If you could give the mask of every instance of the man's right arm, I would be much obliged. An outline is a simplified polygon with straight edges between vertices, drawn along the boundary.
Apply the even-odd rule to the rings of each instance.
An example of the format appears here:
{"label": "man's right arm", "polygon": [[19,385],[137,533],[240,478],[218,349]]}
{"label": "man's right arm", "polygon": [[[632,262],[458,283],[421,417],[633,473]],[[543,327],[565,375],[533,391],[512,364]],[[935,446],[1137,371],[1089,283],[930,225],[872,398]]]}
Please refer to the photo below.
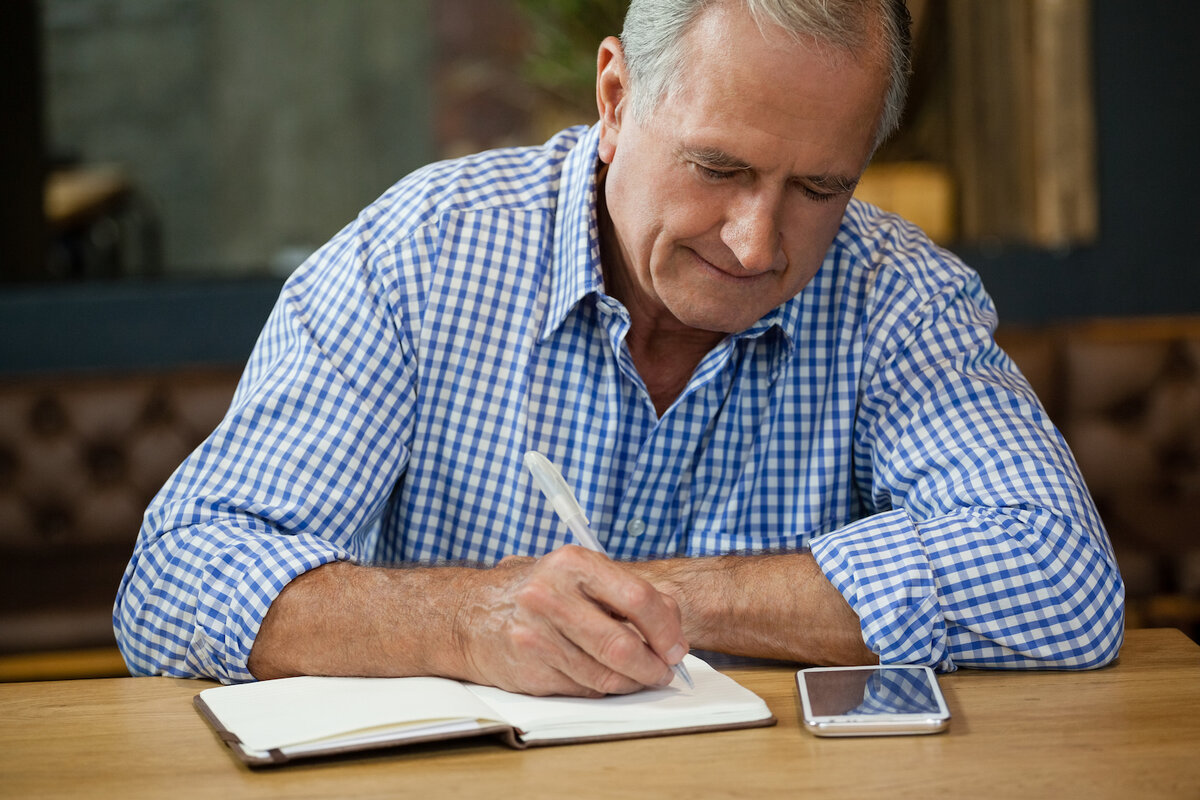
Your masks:
{"label": "man's right arm", "polygon": [[577,547],[565,547],[540,559],[518,559],[488,570],[459,567],[372,568],[346,563],[328,564],[297,577],[282,591],[267,613],[250,654],[249,669],[259,679],[303,674],[388,676],[435,675],[457,678],[532,694],[596,695],[631,692],[647,685],[664,685],[674,677],[667,665],[678,661],[688,648],[681,634],[679,612],[673,600],[606,558]]}
{"label": "man's right arm", "polygon": [[114,631],[132,673],[208,677],[230,682],[249,680],[248,657],[264,615],[282,589],[296,577],[333,562],[372,558],[370,533],[408,463],[414,403],[415,353],[380,275],[375,274],[367,234],[370,218],[346,228],[288,280],[257,342],[228,412],[218,426],[173,474],[150,505],[114,606]]}
{"label": "man's right arm", "polygon": [[[415,324],[421,297],[402,297],[393,277],[375,275],[364,222],[348,228],[289,279],[257,345],[225,420],[170,478],[150,507],[114,607],[116,638],[133,673],[202,676],[230,682],[280,674],[440,674],[532,692],[621,692],[661,681],[686,649],[673,601],[599,556],[569,546],[541,559],[517,560],[489,570],[446,568],[376,569],[352,563],[374,557],[370,532],[407,467],[415,406],[416,350],[400,324]],[[419,264],[419,246],[409,253],[389,249],[386,259]],[[423,282],[413,279],[403,290],[418,293]],[[617,617],[633,622],[640,637]]]}

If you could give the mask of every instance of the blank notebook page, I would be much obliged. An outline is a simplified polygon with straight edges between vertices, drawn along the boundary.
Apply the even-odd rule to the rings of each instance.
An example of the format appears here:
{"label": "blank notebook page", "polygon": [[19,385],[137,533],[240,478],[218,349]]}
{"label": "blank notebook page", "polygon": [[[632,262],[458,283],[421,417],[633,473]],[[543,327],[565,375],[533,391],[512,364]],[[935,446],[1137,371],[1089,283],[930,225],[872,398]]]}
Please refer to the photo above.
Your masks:
{"label": "blank notebook page", "polygon": [[689,655],[684,659],[695,683],[695,689],[690,689],[677,677],[670,686],[657,689],[647,689],[628,695],[611,695],[598,699],[559,697],[531,697],[507,692],[491,687],[468,685],[469,689],[506,720],[527,734],[521,737],[528,741],[579,736],[613,735],[657,728],[665,729],[720,724],[724,717],[731,722],[770,716],[770,712],[761,698],[715,670],[702,660]]}

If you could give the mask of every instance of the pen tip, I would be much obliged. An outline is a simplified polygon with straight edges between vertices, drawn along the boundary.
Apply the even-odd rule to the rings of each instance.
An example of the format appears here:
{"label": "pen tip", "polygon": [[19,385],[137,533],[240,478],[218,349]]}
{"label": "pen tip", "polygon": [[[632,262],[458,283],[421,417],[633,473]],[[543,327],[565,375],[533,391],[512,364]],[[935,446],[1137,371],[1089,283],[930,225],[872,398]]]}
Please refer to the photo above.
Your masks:
{"label": "pen tip", "polygon": [[689,672],[683,663],[678,663],[672,666],[672,669],[677,676],[685,682],[689,689],[695,689],[694,682]]}

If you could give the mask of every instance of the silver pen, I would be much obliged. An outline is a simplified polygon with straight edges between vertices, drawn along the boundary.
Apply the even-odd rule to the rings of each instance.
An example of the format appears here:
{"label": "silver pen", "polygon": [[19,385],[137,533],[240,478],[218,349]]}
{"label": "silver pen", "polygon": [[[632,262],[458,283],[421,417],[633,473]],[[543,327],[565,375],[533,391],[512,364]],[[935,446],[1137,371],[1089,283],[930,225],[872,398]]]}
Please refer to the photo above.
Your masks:
{"label": "silver pen", "polygon": [[[588,520],[576,498],[560,471],[552,462],[539,452],[531,450],[524,455],[524,462],[534,480],[567,528],[582,546],[595,552],[607,555],[605,550],[591,529]],[[670,666],[674,673],[687,684],[688,688],[694,688],[694,682],[684,664],[681,662]]]}

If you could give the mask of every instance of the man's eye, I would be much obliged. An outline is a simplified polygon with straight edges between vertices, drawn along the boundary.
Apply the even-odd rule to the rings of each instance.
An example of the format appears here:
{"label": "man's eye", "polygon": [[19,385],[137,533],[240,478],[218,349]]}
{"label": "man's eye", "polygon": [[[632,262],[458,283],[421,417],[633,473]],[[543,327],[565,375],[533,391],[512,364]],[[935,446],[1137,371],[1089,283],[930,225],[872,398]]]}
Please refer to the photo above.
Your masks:
{"label": "man's eye", "polygon": [[703,177],[713,180],[725,180],[731,178],[737,174],[737,171],[726,171],[710,168],[700,164],[694,164],[695,167]]}
{"label": "man's eye", "polygon": [[840,192],[818,192],[808,187],[802,186],[802,190],[805,196],[814,201],[819,202],[827,202],[832,200],[840,194]]}

